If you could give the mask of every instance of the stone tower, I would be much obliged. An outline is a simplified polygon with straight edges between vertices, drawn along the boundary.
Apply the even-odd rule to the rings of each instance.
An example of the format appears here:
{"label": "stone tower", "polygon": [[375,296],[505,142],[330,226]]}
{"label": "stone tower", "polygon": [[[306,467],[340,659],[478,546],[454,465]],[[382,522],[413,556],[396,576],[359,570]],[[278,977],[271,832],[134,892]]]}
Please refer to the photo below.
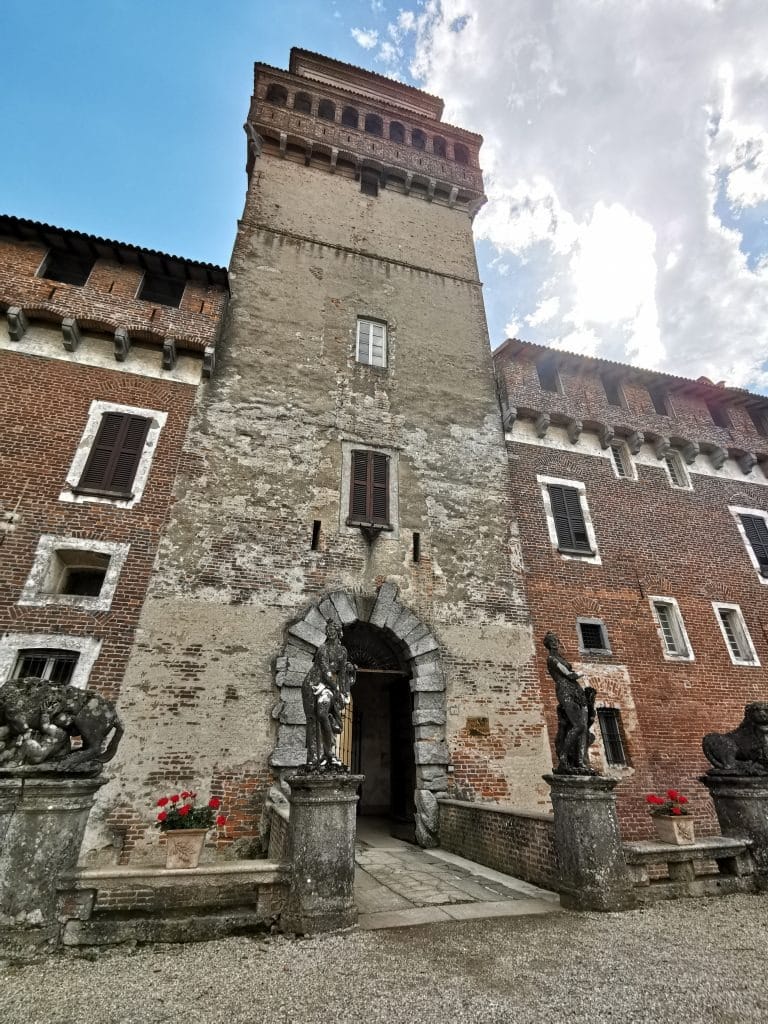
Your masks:
{"label": "stone tower", "polygon": [[125,802],[137,808],[162,778],[223,793],[235,836],[253,831],[263,794],[277,774],[304,761],[300,685],[329,618],[338,620],[359,672],[344,752],[366,776],[360,812],[385,814],[412,827],[422,845],[436,842],[436,794],[501,801],[529,810],[542,809],[549,756],[535,675],[518,540],[507,516],[508,470],[471,226],[484,197],[477,135],[441,122],[443,101],[411,87],[307,51],[293,49],[288,72],[258,63],[246,128],[248,189],[229,271],[232,297],[217,363],[191,425],[174,508],[141,620],[141,630],[123,691]]}

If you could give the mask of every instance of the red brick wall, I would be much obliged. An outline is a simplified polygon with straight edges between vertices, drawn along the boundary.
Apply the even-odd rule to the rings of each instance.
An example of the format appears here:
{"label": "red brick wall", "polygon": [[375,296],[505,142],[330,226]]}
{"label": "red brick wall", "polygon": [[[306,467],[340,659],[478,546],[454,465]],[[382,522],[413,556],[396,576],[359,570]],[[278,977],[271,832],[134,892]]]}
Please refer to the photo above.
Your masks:
{"label": "red brick wall", "polygon": [[[19,501],[19,520],[15,530],[6,534],[0,552],[0,631],[54,633],[91,637],[104,641],[88,683],[113,700],[117,696],[160,536],[169,511],[172,490],[196,389],[189,385],[0,350],[0,414],[3,426],[0,436],[0,509],[13,510]],[[143,497],[132,509],[123,509],[95,502],[76,504],[58,500],[94,399],[167,411],[168,419],[160,434]],[[32,564],[40,535],[47,533],[131,544],[109,611],[95,612],[58,606],[22,607],[17,604]]]}
{"label": "red brick wall", "polygon": [[[510,513],[519,523],[526,570],[526,585],[537,648],[539,680],[551,738],[556,732],[554,688],[547,674],[541,638],[551,628],[562,638],[569,660],[627,666],[638,723],[627,741],[632,769],[618,788],[620,817],[625,838],[649,837],[652,828],[643,797],[675,786],[690,796],[702,833],[718,832],[710,800],[697,778],[708,766],[700,749],[703,734],[736,727],[746,702],[768,698],[766,668],[734,666],[730,658],[711,604],[713,600],[740,605],[762,666],[768,665],[768,590],[760,583],[728,508],[729,504],[768,509],[768,487],[740,479],[691,474],[693,491],[671,488],[663,465],[637,465],[638,480],[617,479],[608,460],[580,453],[578,442],[564,450],[516,442],[514,428],[508,446],[511,470]],[[650,400],[641,385],[624,386],[631,413],[608,406],[596,375],[561,373],[565,395],[542,392],[531,362],[503,361],[503,376],[510,403],[524,409],[566,410],[571,416],[619,425],[632,417],[629,427],[755,451],[765,445],[742,408],[733,409],[734,431],[714,427],[700,397],[672,396],[675,417],[660,417],[650,411]],[[550,542],[537,474],[583,481],[603,565],[563,559]],[[696,659],[692,662],[668,662],[664,657],[647,595],[676,597]],[[607,627],[612,656],[579,655],[576,616],[601,618]]]}

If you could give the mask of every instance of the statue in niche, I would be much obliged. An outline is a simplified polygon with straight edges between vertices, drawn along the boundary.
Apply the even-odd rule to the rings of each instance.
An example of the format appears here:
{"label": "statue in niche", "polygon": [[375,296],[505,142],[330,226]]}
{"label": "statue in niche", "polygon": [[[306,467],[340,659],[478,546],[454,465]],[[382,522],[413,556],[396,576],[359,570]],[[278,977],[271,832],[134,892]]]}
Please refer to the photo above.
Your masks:
{"label": "statue in niche", "polygon": [[596,690],[592,687],[580,685],[581,675],[575,672],[564,656],[558,637],[551,631],[544,636],[543,643],[548,650],[547,669],[554,682],[557,701],[558,728],[555,740],[555,749],[558,761],[554,770],[555,774],[593,775],[598,773],[589,765],[588,747],[596,740],[590,729],[596,718],[595,705]]}
{"label": "statue in niche", "polygon": [[350,702],[350,690],[356,679],[356,667],[348,659],[347,651],[341,640],[341,629],[332,619],[326,624],[326,640],[315,652],[313,663],[302,684],[302,698],[306,721],[307,768],[314,770],[332,770],[346,768],[335,753],[336,738],[342,731],[344,710]]}
{"label": "statue in niche", "polygon": [[94,691],[80,688],[67,684],[56,684],[33,676],[7,682],[0,690],[0,770],[35,766],[43,770],[66,771],[72,769],[86,770],[110,760],[114,755],[124,730],[113,703]]}

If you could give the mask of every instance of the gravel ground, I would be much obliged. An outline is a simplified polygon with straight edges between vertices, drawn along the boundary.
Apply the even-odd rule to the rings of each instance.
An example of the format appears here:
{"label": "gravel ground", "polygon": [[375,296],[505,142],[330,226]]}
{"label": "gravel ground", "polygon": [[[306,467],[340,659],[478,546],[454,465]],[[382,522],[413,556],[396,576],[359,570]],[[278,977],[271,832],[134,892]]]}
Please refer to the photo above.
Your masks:
{"label": "gravel ground", "polygon": [[82,955],[65,954],[31,965],[0,964],[0,1021],[4,1024],[55,1024],[78,1019],[88,1024],[157,1024],[187,1020],[209,1024],[341,1024],[366,1020],[420,1024],[590,1022],[682,1024],[763,1024],[767,1021],[766,954],[768,947],[768,899],[756,895],[670,902],[649,909],[619,914],[566,914],[449,923],[373,932],[350,932],[303,940],[269,937],[239,938],[181,946],[157,946]]}

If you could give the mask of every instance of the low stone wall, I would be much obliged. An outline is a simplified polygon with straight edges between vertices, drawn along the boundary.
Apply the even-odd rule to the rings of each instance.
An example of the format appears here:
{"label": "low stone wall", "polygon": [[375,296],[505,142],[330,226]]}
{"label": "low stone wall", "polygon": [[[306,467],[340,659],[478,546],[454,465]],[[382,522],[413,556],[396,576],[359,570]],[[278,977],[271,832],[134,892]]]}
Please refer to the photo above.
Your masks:
{"label": "low stone wall", "polygon": [[503,805],[478,803],[451,799],[441,799],[439,803],[440,817],[440,846],[448,851],[532,883],[555,891],[559,890],[559,876],[554,841],[554,819],[552,815],[541,813],[526,813]]}
{"label": "low stone wall", "polygon": [[60,880],[58,917],[62,927],[62,942],[67,946],[113,944],[127,941],[162,942],[205,940],[262,929],[281,913],[287,898],[289,883],[289,866],[279,862],[256,860],[203,866],[193,870],[121,867],[78,870]]}

